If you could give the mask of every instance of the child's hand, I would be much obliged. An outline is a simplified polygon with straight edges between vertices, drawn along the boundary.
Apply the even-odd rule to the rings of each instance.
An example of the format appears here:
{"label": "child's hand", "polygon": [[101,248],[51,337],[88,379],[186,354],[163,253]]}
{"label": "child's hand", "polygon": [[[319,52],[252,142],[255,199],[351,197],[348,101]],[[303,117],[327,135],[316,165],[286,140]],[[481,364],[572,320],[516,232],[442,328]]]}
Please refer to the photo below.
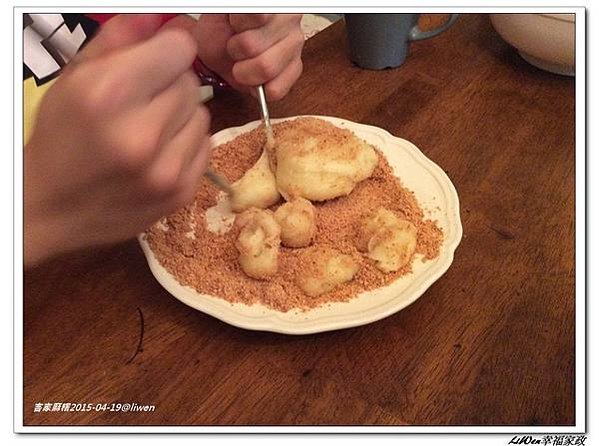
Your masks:
{"label": "child's hand", "polygon": [[254,92],[256,86],[265,84],[265,91],[269,100],[278,100],[285,96],[302,72],[301,54],[304,43],[304,38],[301,28],[301,14],[202,14],[199,19],[194,33],[199,44],[199,56],[203,63],[216,72],[237,89]]}
{"label": "child's hand", "polygon": [[24,154],[25,188],[25,263],[30,264],[54,254],[86,246],[118,241],[134,236],[165,215],[193,200],[198,182],[207,165],[210,155],[209,132],[209,113],[198,102],[198,81],[191,69],[197,50],[195,41],[188,32],[174,29],[158,30],[160,25],[156,17],[123,15],[110,20],[50,89],[42,102],[33,134]]}

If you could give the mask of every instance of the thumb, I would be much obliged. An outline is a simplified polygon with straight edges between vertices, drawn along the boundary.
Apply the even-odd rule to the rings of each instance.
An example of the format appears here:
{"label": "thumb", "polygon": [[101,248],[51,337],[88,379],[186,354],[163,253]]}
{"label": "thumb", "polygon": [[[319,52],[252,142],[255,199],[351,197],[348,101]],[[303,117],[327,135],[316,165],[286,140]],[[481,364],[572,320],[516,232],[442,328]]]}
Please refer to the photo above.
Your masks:
{"label": "thumb", "polygon": [[107,53],[116,49],[132,45],[147,39],[154,35],[161,26],[163,22],[160,14],[119,14],[107,22],[102,27],[99,32],[75,57],[70,64],[76,65],[85,60],[91,59]]}

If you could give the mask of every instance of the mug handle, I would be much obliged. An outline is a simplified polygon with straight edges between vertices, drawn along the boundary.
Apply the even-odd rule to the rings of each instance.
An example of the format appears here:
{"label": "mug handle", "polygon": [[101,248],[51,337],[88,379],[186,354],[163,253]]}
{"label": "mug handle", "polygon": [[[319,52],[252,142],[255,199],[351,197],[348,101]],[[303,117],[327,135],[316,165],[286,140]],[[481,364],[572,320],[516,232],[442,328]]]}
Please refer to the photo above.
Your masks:
{"label": "mug handle", "polygon": [[459,15],[460,14],[451,14],[449,20],[438,28],[428,31],[423,31],[419,28],[417,24],[411,29],[408,37],[409,41],[418,41],[428,39],[438,35],[446,30],[455,23]]}

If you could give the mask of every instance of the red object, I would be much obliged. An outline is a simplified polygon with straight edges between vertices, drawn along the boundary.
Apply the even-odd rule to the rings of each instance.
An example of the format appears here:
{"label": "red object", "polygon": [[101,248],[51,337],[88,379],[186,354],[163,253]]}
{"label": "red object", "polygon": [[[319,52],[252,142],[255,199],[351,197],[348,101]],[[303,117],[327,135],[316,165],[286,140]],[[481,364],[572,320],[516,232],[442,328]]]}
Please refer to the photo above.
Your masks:
{"label": "red object", "polygon": [[198,76],[202,84],[205,85],[210,85],[217,88],[226,89],[231,88],[229,84],[216,73],[211,70],[203,63],[199,57],[194,61],[193,66],[194,71]]}
{"label": "red object", "polygon": [[[89,13],[84,15],[86,16],[102,25],[109,20],[119,14],[115,13]],[[158,14],[161,18],[162,24],[163,24],[180,14],[173,13],[168,14]]]}
{"label": "red object", "polygon": [[[203,64],[201,60],[197,58],[193,65],[194,70],[204,85],[211,85],[220,88],[230,88],[227,82]],[[101,26],[108,21],[117,15],[116,13],[89,13],[85,16],[95,21]],[[156,14],[160,16],[162,25],[180,14],[171,13],[169,14]]]}

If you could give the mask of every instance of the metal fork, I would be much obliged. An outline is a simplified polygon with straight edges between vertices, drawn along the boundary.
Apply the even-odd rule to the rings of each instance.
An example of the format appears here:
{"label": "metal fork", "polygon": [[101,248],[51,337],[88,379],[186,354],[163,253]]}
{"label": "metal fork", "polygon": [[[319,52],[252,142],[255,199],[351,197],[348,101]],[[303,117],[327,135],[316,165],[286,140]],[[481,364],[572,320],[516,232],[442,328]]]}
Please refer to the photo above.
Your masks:
{"label": "metal fork", "polygon": [[265,127],[267,138],[267,144],[274,143],[274,136],[270,120],[269,114],[268,107],[264,90],[263,85],[257,86],[258,97],[260,105],[260,109],[263,123]]}
{"label": "metal fork", "polygon": [[209,168],[203,173],[212,183],[232,197],[234,193],[232,188],[230,184],[226,178],[222,175],[210,168]]}
{"label": "metal fork", "polygon": [[263,85],[257,86],[258,97],[260,105],[260,109],[263,123],[265,129],[266,137],[266,143],[264,148],[267,153],[269,160],[270,167],[273,172],[276,170],[276,161],[275,144],[274,133],[270,122],[270,118],[265,94]]}
{"label": "metal fork", "polygon": [[[265,127],[266,135],[266,148],[270,155],[270,154],[274,148],[274,135],[270,121],[269,111],[263,86],[261,85],[257,87],[258,97],[260,105],[260,109],[263,123]],[[233,191],[229,182],[221,174],[209,168],[205,171],[204,175],[220,189],[232,196],[233,195]]]}

